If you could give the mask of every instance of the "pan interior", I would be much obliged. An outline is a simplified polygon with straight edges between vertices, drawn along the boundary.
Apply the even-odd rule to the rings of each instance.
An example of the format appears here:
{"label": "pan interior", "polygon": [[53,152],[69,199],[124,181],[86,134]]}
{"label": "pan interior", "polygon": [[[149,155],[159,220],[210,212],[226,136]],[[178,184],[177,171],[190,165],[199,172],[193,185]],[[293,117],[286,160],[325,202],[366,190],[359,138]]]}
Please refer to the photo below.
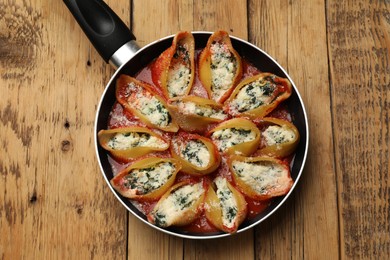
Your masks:
{"label": "pan interior", "polygon": [[[95,142],[98,158],[103,175],[107,183],[115,195],[119,200],[128,210],[145,223],[163,232],[173,235],[186,238],[216,238],[230,235],[223,233],[211,233],[203,234],[186,232],[173,228],[163,229],[149,223],[143,213],[138,210],[128,199],[123,197],[112,188],[109,181],[113,178],[113,173],[107,152],[98,145],[97,134],[101,129],[106,129],[110,111],[115,101],[115,83],[120,74],[125,74],[134,76],[143,68],[155,59],[155,58],[172,44],[173,36],[169,36],[144,47],[131,59],[127,63],[117,70],[106,87],[98,108],[95,125]],[[246,220],[240,227],[237,232],[238,233],[248,229],[258,224],[264,220],[276,210],[289,196],[293,190],[302,172],[306,158],[308,146],[308,132],[307,119],[303,103],[297,90],[292,80],[280,65],[271,57],[263,51],[251,44],[237,38],[231,37],[232,45],[240,55],[260,70],[264,72],[270,72],[278,76],[288,78],[293,86],[293,92],[289,99],[285,101],[290,111],[294,125],[298,128],[301,138],[300,142],[297,148],[295,156],[291,166],[291,176],[294,181],[294,185],[288,194],[284,196],[275,198],[268,208],[251,220]],[[213,33],[207,32],[193,32],[196,44],[196,49],[204,48],[209,37]]]}

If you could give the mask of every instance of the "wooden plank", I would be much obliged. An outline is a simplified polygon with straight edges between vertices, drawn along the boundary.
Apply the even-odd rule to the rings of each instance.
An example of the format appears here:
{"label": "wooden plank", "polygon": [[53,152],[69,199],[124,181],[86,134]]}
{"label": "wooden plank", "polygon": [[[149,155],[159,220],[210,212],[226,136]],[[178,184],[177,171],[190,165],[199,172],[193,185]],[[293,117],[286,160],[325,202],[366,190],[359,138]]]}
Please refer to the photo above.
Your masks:
{"label": "wooden plank", "polygon": [[[0,81],[2,97],[0,101],[0,140],[1,145],[0,168],[0,259],[51,259],[64,258],[68,259],[107,258],[119,259],[126,254],[126,213],[108,189],[101,175],[96,161],[93,140],[93,126],[96,107],[104,86],[113,71],[97,55],[61,1],[37,0],[25,1],[19,0],[7,1],[0,3]],[[122,11],[129,11],[129,3],[111,1],[111,5]]]}
{"label": "wooden plank", "polygon": [[[247,31],[241,29],[247,27],[246,8],[246,1],[229,1],[221,5],[214,1],[192,1],[188,0],[184,1],[175,0],[169,1],[133,0],[134,12],[132,17],[133,23],[132,27],[138,41],[142,46],[163,36],[174,34],[180,30],[205,30],[212,31],[220,29],[224,29],[237,36],[247,38]],[[170,259],[194,258],[211,259],[218,257],[229,259],[240,257],[239,259],[253,259],[253,231],[249,231],[244,234],[227,239],[203,242],[188,240],[184,240],[184,256],[183,253],[183,239],[175,239],[159,232],[154,231],[134,218],[130,218],[129,223],[129,259],[140,257]],[[136,238],[142,242],[135,244],[131,241]],[[151,14],[153,15],[153,24],[150,18]],[[139,238],[139,233],[144,234]],[[155,248],[159,250],[150,250]]]}
{"label": "wooden plank", "polygon": [[214,31],[221,30],[225,30],[230,34],[239,37],[243,39],[247,39],[248,35],[247,24],[247,1],[239,0],[235,1],[231,0],[228,0],[221,2],[210,0],[202,0],[200,1],[194,1],[194,13],[193,15],[194,19],[193,24],[194,30]]}
{"label": "wooden plank", "polygon": [[[176,0],[164,1],[156,1],[148,0],[144,1],[140,0],[133,0],[133,8],[134,6],[132,17],[133,24],[132,25],[132,29],[137,39],[137,43],[143,46],[161,38],[166,36],[175,34],[179,31],[185,30],[192,31],[193,7],[192,1],[187,0],[183,1]],[[152,16],[154,20],[150,20]]]}
{"label": "wooden plank", "polygon": [[249,230],[242,233],[231,236],[224,238],[217,239],[211,240],[186,240],[185,242],[184,251],[185,259],[192,260],[201,259],[199,260],[206,259],[254,259],[253,234],[253,230]]}
{"label": "wooden plank", "polygon": [[[187,14],[191,12],[192,4],[188,1],[163,1],[141,0],[133,0],[132,25],[132,30],[137,39],[137,43],[142,46],[146,45],[165,36],[174,34],[178,31],[183,30],[191,30],[191,20],[192,16]],[[183,259],[183,239],[177,238],[158,231],[141,222],[130,214],[128,229],[128,259]],[[150,19],[153,15],[153,20]]]}
{"label": "wooden plank", "polygon": [[[276,59],[279,64],[285,68],[287,67],[288,55],[287,47],[288,47],[286,39],[288,36],[288,9],[286,5],[288,6],[288,0],[268,1],[259,1],[253,0],[249,2],[249,7],[248,5],[250,21],[248,25],[249,29],[249,41],[255,44]],[[277,32],[274,31],[276,28]]]}
{"label": "wooden plank", "polygon": [[[133,3],[134,8],[132,29],[137,38],[137,42],[142,46],[166,36],[174,34],[181,30],[196,31],[208,31],[225,30],[235,36],[247,39],[247,30],[242,28],[247,28],[246,5],[246,1],[227,1],[222,5],[212,0],[196,1],[196,2],[187,0],[183,1],[173,0],[161,2],[134,0]],[[153,15],[153,22],[151,23],[150,15]]]}
{"label": "wooden plank", "polygon": [[357,259],[390,259],[390,183],[389,179],[390,171],[389,162],[390,138],[389,106],[390,102],[390,71],[389,67],[390,51],[390,5],[388,1],[328,1],[327,11],[329,34],[329,47],[331,71],[333,114],[335,133],[336,168],[338,173],[340,213],[341,241],[341,251],[344,258]]}
{"label": "wooden plank", "polygon": [[[247,39],[247,1],[239,0],[231,0],[222,2],[208,0],[194,1],[194,14],[193,29],[209,31],[224,30],[235,36],[239,37],[243,39]],[[253,236],[253,230],[249,230],[244,233],[221,239],[209,241],[200,241],[186,240],[184,245],[186,259],[254,259]]]}
{"label": "wooden plank", "polygon": [[326,259],[335,259],[339,257],[339,235],[336,179],[334,165],[334,155],[333,138],[330,108],[328,63],[326,51],[327,47],[325,7],[325,1],[321,0],[314,1],[293,1],[290,7],[288,36],[291,41],[288,47],[288,68],[298,87],[307,105],[307,111],[309,120],[310,138],[310,146],[307,166],[302,179],[302,193],[296,193],[299,194],[297,215],[303,216],[303,219],[296,218],[301,222],[301,229],[304,233],[302,244],[294,245],[297,249],[304,245],[303,253],[304,259],[312,259],[319,257]]}
{"label": "wooden plank", "polygon": [[128,250],[127,255],[128,259],[183,259],[183,239],[163,233],[153,228],[148,226],[137,219],[134,216],[130,215],[128,229]]}
{"label": "wooden plank", "polygon": [[310,138],[310,146],[308,160],[304,171],[293,197],[289,199],[282,209],[256,229],[256,258],[273,259],[337,259],[339,255],[338,249],[338,232],[337,191],[336,191],[332,137],[327,58],[325,11],[324,1],[295,1],[281,0],[279,1],[250,1],[250,40],[276,58],[279,63],[287,69],[299,90],[306,105],[309,120]]}
{"label": "wooden plank", "polygon": [[[283,40],[288,36],[288,10],[285,6],[287,1],[249,1],[249,7],[251,20],[249,24],[249,40],[273,56],[281,65],[287,68],[288,62],[288,48],[287,41]],[[255,254],[257,259],[302,259],[302,250],[294,246],[293,229],[300,230],[300,222],[296,223],[294,215],[294,208],[296,204],[296,196],[292,196],[283,207],[267,220],[255,228]],[[300,236],[296,236],[295,244],[301,244],[302,240]],[[273,32],[277,27],[277,33]],[[300,184],[296,190],[300,190]]]}

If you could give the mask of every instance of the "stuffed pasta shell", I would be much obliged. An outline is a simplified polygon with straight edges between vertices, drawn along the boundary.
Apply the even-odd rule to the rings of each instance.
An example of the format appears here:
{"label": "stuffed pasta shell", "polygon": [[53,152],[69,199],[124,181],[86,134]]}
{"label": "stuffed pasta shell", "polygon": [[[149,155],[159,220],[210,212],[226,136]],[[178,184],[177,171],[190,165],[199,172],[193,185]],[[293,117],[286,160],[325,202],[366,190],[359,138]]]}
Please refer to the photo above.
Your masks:
{"label": "stuffed pasta shell", "polygon": [[225,232],[232,233],[236,232],[238,227],[244,220],[246,216],[247,212],[247,204],[243,195],[228,182],[226,178],[219,176],[214,179],[213,184],[209,188],[206,194],[205,201],[205,214],[207,219],[216,227],[220,230]]}
{"label": "stuffed pasta shell", "polygon": [[257,75],[243,80],[235,89],[229,98],[226,102],[226,105],[228,113],[233,116],[243,116],[251,118],[251,119],[264,117],[277,107],[280,103],[291,95],[292,89],[291,83],[286,78],[282,78],[270,73],[261,73]]}
{"label": "stuffed pasta shell", "polygon": [[152,77],[154,84],[161,87],[165,96],[168,98],[187,95],[190,91],[193,84],[195,72],[194,56],[195,46],[193,35],[188,32],[179,32],[174,38],[171,47],[164,51],[157,59],[152,68]]}
{"label": "stuffed pasta shell", "polygon": [[159,135],[145,127],[122,127],[124,128],[119,128],[104,130],[99,131],[98,136],[99,143],[103,148],[111,153],[115,157],[123,160],[130,159],[142,156],[149,153],[157,151],[163,151],[169,148],[169,142],[164,139]]}
{"label": "stuffed pasta shell", "polygon": [[251,198],[259,200],[263,200],[287,194],[293,185],[293,181],[290,175],[290,170],[288,165],[282,161],[271,157],[251,157],[253,158],[236,156],[229,159],[229,167],[237,187],[246,195]]}
{"label": "stuffed pasta shell", "polygon": [[126,75],[122,75],[117,79],[116,93],[116,97],[119,103],[127,110],[138,117],[143,123],[150,127],[159,129],[170,132],[178,132],[178,126],[172,118],[171,114],[164,99],[155,93],[152,87],[146,83],[136,80],[136,79]]}
{"label": "stuffed pasta shell", "polygon": [[180,161],[182,165],[182,172],[184,172],[193,175],[203,175],[208,174],[214,171],[219,167],[221,160],[219,153],[216,147],[211,140],[205,137],[199,135],[193,134],[189,134],[184,132],[180,132],[180,133],[172,138],[171,144],[170,148],[172,156]]}
{"label": "stuffed pasta shell", "polygon": [[207,129],[210,124],[215,123],[219,123],[228,118],[228,116],[223,110],[223,106],[220,104],[212,100],[203,98],[196,96],[188,96],[184,97],[174,98],[168,101],[168,105],[176,122],[177,122],[181,129],[185,131],[192,132],[203,132]]}
{"label": "stuffed pasta shell", "polygon": [[230,38],[227,32],[223,31],[218,31],[211,35],[205,48],[201,53],[199,59],[199,78],[203,85],[206,89],[210,98],[219,103],[223,103],[229,96],[241,78],[242,74],[242,63],[241,58],[232,46]]}
{"label": "stuffed pasta shell", "polygon": [[299,142],[300,136],[298,131],[296,127],[291,123],[285,120],[274,118],[263,118],[260,123],[261,127],[262,144],[257,154],[260,155],[265,155],[273,157],[279,157],[279,158],[287,156],[294,152]]}
{"label": "stuffed pasta shell", "polygon": [[249,155],[253,153],[257,150],[260,143],[260,132],[256,125],[251,121],[247,119],[241,118],[235,118],[224,122],[220,124],[214,128],[209,132],[209,136],[218,148],[219,152],[227,154]]}
{"label": "stuffed pasta shell", "polygon": [[155,200],[161,197],[173,184],[177,174],[181,168],[180,164],[177,160],[170,158],[166,158],[148,157],[150,158],[143,159],[134,163],[119,173],[110,181],[115,190],[116,190],[123,196],[131,199],[140,200]]}
{"label": "stuffed pasta shell", "polygon": [[203,182],[194,183],[183,181],[172,186],[161,198],[147,217],[148,221],[160,227],[179,226],[184,226],[194,221],[202,213],[202,206],[206,190]]}

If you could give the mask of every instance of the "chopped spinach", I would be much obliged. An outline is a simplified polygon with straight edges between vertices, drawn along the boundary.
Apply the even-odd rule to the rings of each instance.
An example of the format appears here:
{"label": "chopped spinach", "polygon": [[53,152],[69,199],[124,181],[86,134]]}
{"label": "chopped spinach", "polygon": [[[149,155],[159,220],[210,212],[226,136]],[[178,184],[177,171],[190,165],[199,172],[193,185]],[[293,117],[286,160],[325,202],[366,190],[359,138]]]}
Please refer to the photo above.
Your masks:
{"label": "chopped spinach", "polygon": [[147,109],[143,114],[148,115],[150,115],[156,112],[158,112],[160,115],[159,121],[154,123],[156,123],[158,125],[164,126],[168,125],[171,121],[171,116],[170,118],[169,112],[163,105],[160,101],[156,101],[158,102],[151,102]]}
{"label": "chopped spinach", "polygon": [[178,59],[182,58],[181,59],[186,63],[189,63],[189,59],[190,59],[189,55],[189,51],[182,45],[178,45],[176,49],[176,51],[173,56],[173,58]]}
{"label": "chopped spinach", "polygon": [[271,95],[274,91],[275,87],[271,86],[271,84],[269,83],[267,83],[263,86],[262,87],[263,95],[267,96],[271,96]]}
{"label": "chopped spinach", "polygon": [[203,165],[203,161],[199,158],[199,154],[202,148],[203,148],[204,150],[205,146],[201,141],[197,140],[192,140],[188,142],[185,147],[182,151],[181,153],[184,158],[185,159],[191,163],[199,166]]}
{"label": "chopped spinach", "polygon": [[193,204],[194,201],[189,199],[189,196],[193,193],[189,193],[184,196],[177,196],[176,199],[177,202],[180,207],[180,210],[182,210],[189,207]]}
{"label": "chopped spinach", "polygon": [[236,216],[237,214],[237,210],[238,211],[236,207],[228,207],[226,214],[226,216],[230,223]]}
{"label": "chopped spinach", "polygon": [[189,199],[188,194],[187,196],[179,198],[179,201],[178,202],[181,207],[181,211],[182,210],[187,207],[191,204],[191,200],[190,202]]}
{"label": "chopped spinach", "polygon": [[232,128],[232,132],[235,133],[236,133],[243,136],[248,136],[251,132],[251,130],[244,129],[240,128]]}
{"label": "chopped spinach", "polygon": [[233,165],[233,168],[235,172],[239,177],[243,177],[245,175],[241,174],[243,173],[243,169],[241,168],[236,167],[238,166]]}
{"label": "chopped spinach", "polygon": [[166,225],[166,215],[162,214],[163,213],[156,212],[154,215],[155,220],[155,224],[158,226],[163,227]]}
{"label": "chopped spinach", "polygon": [[238,209],[237,208],[233,194],[233,192],[225,185],[227,184],[219,183],[223,185],[219,185],[218,188],[217,195],[220,201],[220,205],[222,209],[222,213],[225,219],[227,219],[230,224],[233,221],[237,214]]}

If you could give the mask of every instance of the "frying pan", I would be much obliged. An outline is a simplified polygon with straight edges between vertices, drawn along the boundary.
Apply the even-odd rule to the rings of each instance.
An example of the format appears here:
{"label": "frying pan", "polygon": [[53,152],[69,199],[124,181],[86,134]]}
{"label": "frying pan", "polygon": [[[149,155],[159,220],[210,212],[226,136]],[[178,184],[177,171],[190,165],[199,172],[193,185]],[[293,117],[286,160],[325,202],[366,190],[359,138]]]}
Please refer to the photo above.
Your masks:
{"label": "frying pan", "polygon": [[[94,136],[97,156],[102,174],[112,192],[125,208],[140,220],[150,226],[165,233],[183,238],[200,239],[218,238],[230,235],[221,232],[202,234],[204,233],[191,233],[179,230],[173,227],[165,229],[156,226],[149,223],[143,213],[138,210],[127,198],[123,197],[113,189],[109,181],[114,177],[107,152],[98,144],[97,133],[102,129],[106,129],[110,112],[115,101],[115,84],[118,77],[122,74],[133,76],[157,57],[165,50],[171,46],[174,35],[165,37],[140,48],[135,41],[135,37],[127,27],[113,11],[102,0],[64,0],[64,2],[103,59],[117,69],[105,88],[98,107],[95,121]],[[292,84],[293,89],[291,97],[285,102],[291,112],[292,120],[299,131],[301,138],[291,165],[291,176],[294,180],[294,184],[290,191],[284,196],[275,198],[267,209],[252,219],[245,221],[236,232],[240,233],[251,228],[265,220],[271,215],[284,203],[294,190],[302,173],[306,159],[308,149],[309,137],[307,116],[303,102],[293,81],[283,68],[267,53],[250,43],[231,35],[232,45],[241,56],[262,71],[272,73],[289,79]],[[195,39],[196,49],[204,48],[212,32],[192,32]]]}

